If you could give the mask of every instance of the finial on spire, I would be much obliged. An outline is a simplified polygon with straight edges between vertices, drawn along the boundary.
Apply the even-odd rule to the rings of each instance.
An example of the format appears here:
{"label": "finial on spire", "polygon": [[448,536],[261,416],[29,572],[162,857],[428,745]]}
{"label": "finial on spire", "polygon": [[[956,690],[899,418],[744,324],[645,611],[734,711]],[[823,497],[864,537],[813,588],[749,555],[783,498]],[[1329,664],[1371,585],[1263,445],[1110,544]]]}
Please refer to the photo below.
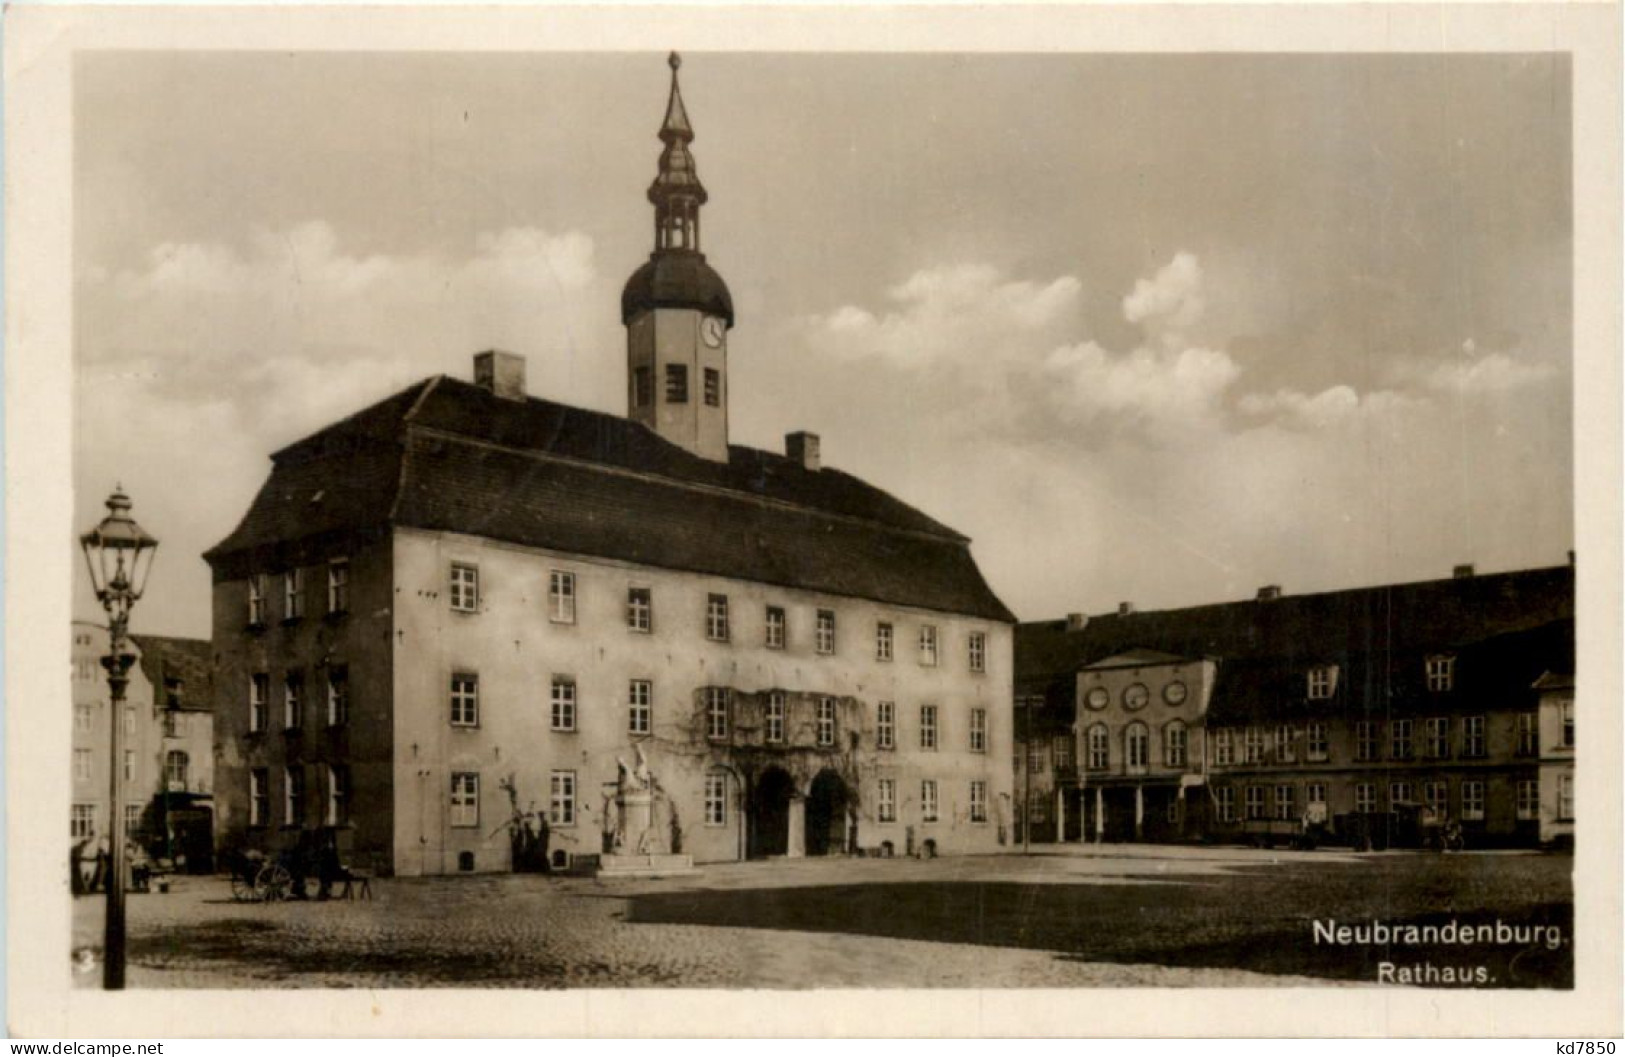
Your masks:
{"label": "finial on spire", "polygon": [[668,60],[668,64],[675,74],[681,65],[681,59],[679,54],[674,50],[669,55]]}

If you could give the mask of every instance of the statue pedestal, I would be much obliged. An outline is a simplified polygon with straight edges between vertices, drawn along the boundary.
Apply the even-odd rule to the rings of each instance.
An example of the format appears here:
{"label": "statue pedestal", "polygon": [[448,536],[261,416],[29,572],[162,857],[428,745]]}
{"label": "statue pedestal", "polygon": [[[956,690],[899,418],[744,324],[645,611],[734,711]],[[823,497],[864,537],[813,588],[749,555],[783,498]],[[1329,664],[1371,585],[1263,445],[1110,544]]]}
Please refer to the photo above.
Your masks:
{"label": "statue pedestal", "polygon": [[617,815],[614,851],[599,858],[598,877],[664,877],[696,873],[691,856],[671,854],[669,833],[654,811],[654,797],[649,790],[622,790],[616,797]]}
{"label": "statue pedestal", "polygon": [[697,873],[690,855],[615,853],[600,856],[597,876],[601,878],[622,877],[626,878],[679,876]]}

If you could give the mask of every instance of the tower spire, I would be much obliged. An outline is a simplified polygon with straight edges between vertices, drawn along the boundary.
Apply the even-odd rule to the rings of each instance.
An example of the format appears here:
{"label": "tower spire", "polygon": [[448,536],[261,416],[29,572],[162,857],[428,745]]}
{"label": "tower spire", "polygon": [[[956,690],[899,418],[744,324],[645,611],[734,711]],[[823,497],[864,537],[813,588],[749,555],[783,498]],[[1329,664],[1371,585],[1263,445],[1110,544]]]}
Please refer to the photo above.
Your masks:
{"label": "tower spire", "polygon": [[672,72],[668,107],[658,136],[665,145],[659,160],[658,173],[648,192],[648,198],[655,207],[655,251],[699,251],[699,207],[707,201],[707,194],[698,177],[694,159],[688,148],[695,136],[682,99],[678,78],[681,58],[674,50],[667,60]]}

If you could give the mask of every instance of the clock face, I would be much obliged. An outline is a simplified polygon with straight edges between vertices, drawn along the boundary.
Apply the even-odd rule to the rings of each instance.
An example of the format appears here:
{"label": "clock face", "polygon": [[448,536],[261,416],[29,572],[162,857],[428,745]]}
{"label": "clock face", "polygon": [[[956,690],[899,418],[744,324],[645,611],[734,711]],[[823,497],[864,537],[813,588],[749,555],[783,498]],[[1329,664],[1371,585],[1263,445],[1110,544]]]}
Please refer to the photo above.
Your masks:
{"label": "clock face", "polygon": [[701,335],[706,344],[713,348],[720,347],[724,339],[725,329],[724,321],[720,317],[708,316],[701,322]]}
{"label": "clock face", "polygon": [[1163,695],[1166,702],[1171,705],[1178,705],[1186,699],[1187,689],[1184,683],[1176,680],[1167,684],[1164,688]]}
{"label": "clock face", "polygon": [[1109,693],[1105,688],[1096,686],[1089,691],[1086,697],[1086,704],[1090,709],[1097,710],[1104,708],[1109,702]]}
{"label": "clock face", "polygon": [[1123,701],[1124,707],[1130,710],[1136,710],[1145,706],[1149,698],[1149,691],[1144,684],[1137,683],[1128,687],[1123,693]]}

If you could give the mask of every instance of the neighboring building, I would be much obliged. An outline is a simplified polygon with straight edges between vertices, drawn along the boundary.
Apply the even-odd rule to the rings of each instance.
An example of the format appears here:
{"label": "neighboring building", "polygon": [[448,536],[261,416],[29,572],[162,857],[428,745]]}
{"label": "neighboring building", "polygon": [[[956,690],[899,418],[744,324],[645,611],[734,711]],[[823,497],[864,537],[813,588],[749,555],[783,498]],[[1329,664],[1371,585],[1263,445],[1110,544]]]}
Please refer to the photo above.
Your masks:
{"label": "neighboring building", "polygon": [[553,849],[572,856],[602,852],[617,769],[641,748],[666,797],[678,850],[700,861],[875,848],[992,851],[1008,836],[1012,616],[984,583],[965,538],[883,492],[821,463],[816,435],[789,434],[785,456],[728,444],[726,348],[734,313],[727,288],[699,251],[699,207],[707,199],[687,146],[694,136],[676,84],[675,63],[658,176],[649,192],[656,216],[655,252],[626,285],[621,309],[628,332],[628,418],[528,398],[522,358],[492,351],[475,357],[475,384],[433,377],[275,453],[271,475],[235,532],[210,551],[221,748],[221,824],[228,846],[288,847],[309,827],[336,825],[346,855],[404,875],[509,870],[511,802],[549,817]]}
{"label": "neighboring building", "polygon": [[[125,696],[123,758],[120,763],[126,831],[151,854],[184,859],[187,870],[206,871],[212,868],[212,793],[214,757],[210,644],[206,641],[133,634],[129,651],[136,657]],[[73,703],[72,750],[73,798],[70,810],[70,837],[74,842],[105,837],[108,831],[109,760],[111,710],[106,671],[101,662],[109,647],[106,627],[76,620],[72,626]]]}
{"label": "neighboring building", "polygon": [[1297,596],[1266,587],[1252,601],[1137,614],[1128,604],[1112,615],[1020,625],[1016,633],[1017,702],[1043,700],[1048,719],[1040,749],[1053,753],[1055,730],[1071,727],[1078,770],[1065,771],[1016,749],[1018,787],[1028,780],[1019,767],[1029,761],[1049,768],[1032,782],[1052,790],[1060,826],[1033,821],[1034,839],[1150,840],[1239,836],[1246,822],[1388,812],[1397,804],[1428,804],[1463,824],[1469,844],[1530,844],[1555,838],[1572,819],[1572,755],[1561,740],[1572,735],[1572,676],[1574,659],[1572,566],[1481,576],[1462,566],[1451,579]]}

